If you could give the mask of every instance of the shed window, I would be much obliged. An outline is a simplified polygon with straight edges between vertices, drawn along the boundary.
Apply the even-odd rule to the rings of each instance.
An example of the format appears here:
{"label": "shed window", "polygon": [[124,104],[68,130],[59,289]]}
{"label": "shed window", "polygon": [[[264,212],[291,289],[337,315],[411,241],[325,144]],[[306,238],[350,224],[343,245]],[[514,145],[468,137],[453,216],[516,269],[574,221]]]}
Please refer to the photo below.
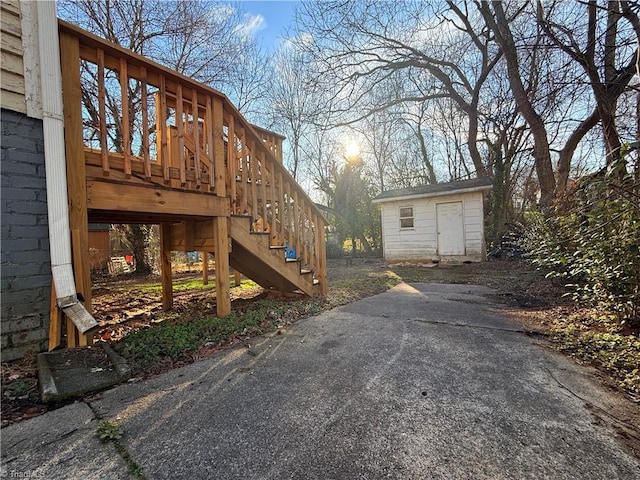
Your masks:
{"label": "shed window", "polygon": [[400,207],[400,229],[414,228],[414,220],[413,207]]}

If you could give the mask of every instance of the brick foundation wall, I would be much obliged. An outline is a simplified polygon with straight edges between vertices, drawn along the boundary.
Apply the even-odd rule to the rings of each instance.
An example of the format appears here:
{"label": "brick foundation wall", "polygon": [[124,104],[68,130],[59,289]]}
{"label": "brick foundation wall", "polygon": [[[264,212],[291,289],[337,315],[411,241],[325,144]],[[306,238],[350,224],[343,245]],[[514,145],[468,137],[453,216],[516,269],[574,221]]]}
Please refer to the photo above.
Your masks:
{"label": "brick foundation wall", "polygon": [[20,358],[29,353],[39,352],[47,347],[51,284],[51,274],[46,189],[44,145],[42,121],[13,111],[1,109],[1,227],[0,260],[1,284],[1,361],[4,362]]}

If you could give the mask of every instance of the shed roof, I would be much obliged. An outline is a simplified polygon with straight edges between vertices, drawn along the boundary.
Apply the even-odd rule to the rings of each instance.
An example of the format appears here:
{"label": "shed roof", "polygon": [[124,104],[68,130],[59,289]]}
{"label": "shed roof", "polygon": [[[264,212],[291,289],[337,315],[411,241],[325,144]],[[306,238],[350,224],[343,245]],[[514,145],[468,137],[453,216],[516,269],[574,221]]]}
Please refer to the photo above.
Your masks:
{"label": "shed roof", "polygon": [[443,183],[433,184],[401,189],[385,191],[379,194],[373,201],[375,203],[381,203],[412,198],[421,198],[478,191],[491,190],[494,181],[488,177],[482,177],[473,179]]}

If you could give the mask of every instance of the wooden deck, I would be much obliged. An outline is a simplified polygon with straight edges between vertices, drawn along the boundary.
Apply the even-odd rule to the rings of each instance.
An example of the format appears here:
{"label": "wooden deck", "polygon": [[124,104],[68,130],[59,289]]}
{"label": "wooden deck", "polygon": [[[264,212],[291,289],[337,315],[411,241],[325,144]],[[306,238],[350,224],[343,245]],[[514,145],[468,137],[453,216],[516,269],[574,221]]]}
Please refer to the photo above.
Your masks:
{"label": "wooden deck", "polygon": [[[222,93],[60,20],[59,25],[61,51],[65,121],[65,141],[74,267],[78,291],[83,294],[90,310],[91,290],[88,254],[88,223],[141,223],[161,225],[163,305],[170,309],[172,300],[170,252],[175,250],[208,252],[216,257],[217,314],[222,317],[230,314],[229,264],[266,288],[325,295],[327,290],[324,237],[325,221],[320,211],[282,165],[282,136],[249,124]],[[296,248],[297,258],[287,262],[282,248],[285,244]]]}

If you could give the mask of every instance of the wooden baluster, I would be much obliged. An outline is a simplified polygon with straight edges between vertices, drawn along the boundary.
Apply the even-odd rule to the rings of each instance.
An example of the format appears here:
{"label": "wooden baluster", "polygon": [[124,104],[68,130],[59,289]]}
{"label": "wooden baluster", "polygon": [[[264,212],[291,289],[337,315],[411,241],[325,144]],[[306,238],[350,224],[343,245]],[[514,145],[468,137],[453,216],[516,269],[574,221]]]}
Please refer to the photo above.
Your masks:
{"label": "wooden baluster", "polygon": [[290,185],[287,179],[285,186],[285,210],[284,214],[285,224],[285,240],[291,248],[293,238],[292,233],[292,213],[291,190]]}
{"label": "wooden baluster", "polygon": [[276,185],[275,165],[272,165],[269,177],[270,191],[270,202],[271,206],[270,223],[271,230],[270,239],[270,246],[278,243],[273,241],[277,238],[276,213]]}
{"label": "wooden baluster", "polygon": [[144,175],[147,180],[151,180],[151,162],[150,158],[149,131],[148,108],[147,91],[147,72],[146,67],[141,67],[141,88],[142,104],[141,102],[142,110],[142,124],[143,128],[142,137],[143,154],[144,164]]}
{"label": "wooden baluster", "polygon": [[283,175],[282,171],[278,171],[278,205],[277,222],[278,242],[281,246],[284,242],[284,222],[285,216],[284,211],[285,207],[284,196],[284,192]]}
{"label": "wooden baluster", "polygon": [[209,187],[210,191],[214,191],[215,165],[214,152],[214,125],[213,118],[212,101],[210,96],[207,96],[206,103],[206,133],[207,143],[209,147]]}
{"label": "wooden baluster", "polygon": [[265,152],[261,150],[259,155],[260,163],[260,180],[262,207],[262,214],[263,224],[265,229],[268,221],[267,208],[267,174]]}
{"label": "wooden baluster", "polygon": [[300,242],[300,249],[299,256],[303,265],[306,261],[308,249],[307,246],[307,232],[305,218],[306,206],[304,201],[301,201],[299,208],[299,213],[300,221],[299,219],[300,231],[300,236],[299,234]]}
{"label": "wooden baluster", "polygon": [[325,227],[323,218],[316,214],[316,246],[317,258],[318,272],[316,276],[319,281],[321,289],[321,295],[326,297],[328,293],[327,279],[326,262],[325,235]]}
{"label": "wooden baluster", "polygon": [[230,180],[229,185],[230,191],[229,191],[231,202],[231,213],[236,214],[237,204],[236,192],[237,188],[236,182],[237,156],[237,150],[233,115],[230,115],[228,122],[228,133],[227,154],[229,174]]}
{"label": "wooden baluster", "polygon": [[302,238],[300,234],[300,213],[298,196],[298,192],[297,188],[293,191],[293,195],[294,205],[293,210],[294,218],[293,216],[294,226],[294,243],[296,246],[296,256],[298,257],[300,256],[301,240]]}
{"label": "wooden baluster", "polygon": [[130,136],[130,108],[128,88],[128,75],[127,62],[125,58],[120,58],[120,83],[121,91],[122,113],[122,125],[121,123],[122,144],[124,160],[124,173],[126,178],[130,178],[131,174],[131,169],[130,146],[131,141]]}
{"label": "wooden baluster", "polygon": [[183,100],[182,87],[181,82],[177,84],[175,119],[178,138],[178,149],[180,157],[179,159],[180,177],[180,182],[182,187],[186,187],[186,167],[187,157],[184,152],[184,123]]}
{"label": "wooden baluster", "polygon": [[106,93],[104,73],[104,52],[101,48],[97,50],[98,69],[97,73],[98,79],[98,90],[99,112],[99,131],[101,155],[101,162],[104,176],[109,176],[110,170],[108,155],[107,134],[106,103]]}
{"label": "wooden baluster", "polygon": [[312,217],[312,213],[311,206],[307,204],[306,213],[306,239],[305,243],[306,247],[306,262],[308,265],[312,265],[313,261],[312,261],[314,246],[313,230]]}
{"label": "wooden baluster", "polygon": [[194,160],[194,170],[197,190],[201,187],[201,168],[200,145],[199,122],[199,117],[198,96],[197,91],[194,87],[192,90],[192,107],[193,129],[193,136],[195,145]]}
{"label": "wooden baluster", "polygon": [[248,210],[248,191],[249,187],[248,182],[248,157],[249,153],[247,148],[246,139],[243,132],[242,141],[242,155],[241,159],[242,169],[242,213],[245,214]]}
{"label": "wooden baluster", "polygon": [[159,103],[157,98],[156,100],[156,107],[157,111],[156,116],[156,134],[158,139],[157,143],[159,144],[158,153],[162,167],[165,185],[170,183],[170,163],[168,151],[167,109],[166,86],[166,79],[162,74],[160,77],[160,94]]}
{"label": "wooden baluster", "polygon": [[249,145],[250,161],[251,168],[250,169],[251,191],[251,205],[252,211],[253,221],[257,221],[258,211],[258,198],[257,191],[258,169],[258,162],[255,142],[251,141]]}

